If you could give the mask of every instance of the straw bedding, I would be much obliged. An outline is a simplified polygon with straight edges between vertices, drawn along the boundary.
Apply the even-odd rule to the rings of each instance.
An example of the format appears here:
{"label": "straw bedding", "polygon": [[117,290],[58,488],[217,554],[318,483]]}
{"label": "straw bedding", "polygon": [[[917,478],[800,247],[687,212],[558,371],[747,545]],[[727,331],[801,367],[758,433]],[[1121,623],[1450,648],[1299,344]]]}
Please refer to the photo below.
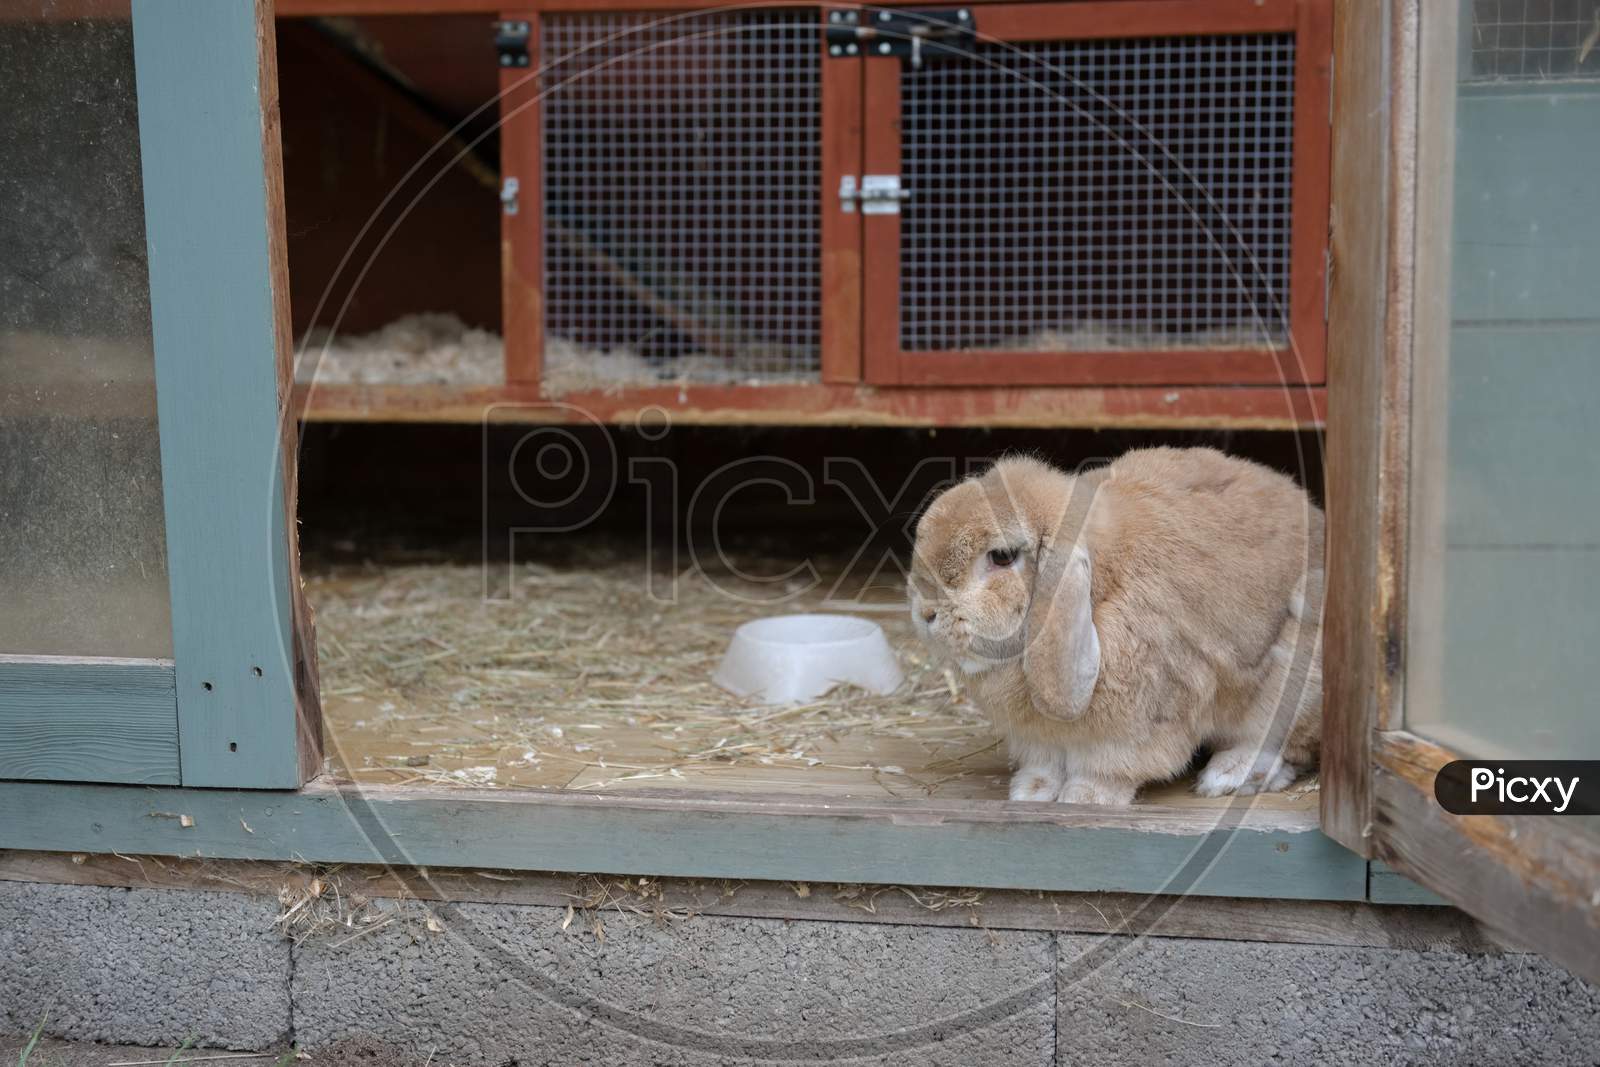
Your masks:
{"label": "straw bedding", "polygon": [[[753,581],[730,571],[679,574],[674,601],[663,599],[669,575],[647,582],[642,560],[626,553],[589,550],[580,558],[493,565],[424,561],[307,566],[307,592],[316,611],[331,770],[364,781],[424,782],[482,787],[770,789],[878,796],[1003,795],[1004,755],[985,718],[965,700],[959,675],[930,659],[912,631],[896,590],[882,586],[830,603],[828,586]],[[901,688],[885,697],[842,687],[809,704],[779,707],[749,706],[712,684],[709,678],[737,624],[766,615],[809,610],[850,610],[882,623],[907,675]],[[796,564],[787,559],[742,559],[737,574],[783,574]],[[486,579],[504,595],[485,597]]]}
{"label": "straw bedding", "polygon": [[[747,555],[717,570],[648,577],[637,552],[601,545],[562,548],[530,562],[485,566],[416,553],[353,564],[306,560],[306,591],[316,612],[329,773],[363,782],[473,787],[622,791],[644,789],[902,798],[1006,799],[1009,772],[1003,743],[965,694],[961,675],[933,658],[913,633],[898,585],[851,586],[836,580],[844,560],[818,561],[815,579],[790,555]],[[857,614],[882,624],[906,676],[898,690],[883,697],[843,686],[806,705],[764,706],[741,701],[709,680],[734,629],[745,620],[817,609]],[[1225,807],[1230,801],[1197,798],[1187,777],[1142,791],[1141,803],[1170,807]],[[1255,799],[1266,808],[1315,811],[1318,783],[1313,774],[1285,792]],[[800,574],[781,583],[740,576]]]}

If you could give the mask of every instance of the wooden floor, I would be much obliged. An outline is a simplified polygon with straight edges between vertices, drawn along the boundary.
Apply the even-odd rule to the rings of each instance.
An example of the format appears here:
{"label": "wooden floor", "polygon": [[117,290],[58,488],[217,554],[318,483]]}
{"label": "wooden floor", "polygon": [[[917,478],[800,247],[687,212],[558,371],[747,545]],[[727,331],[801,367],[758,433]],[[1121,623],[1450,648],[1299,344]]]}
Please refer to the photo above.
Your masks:
{"label": "wooden floor", "polygon": [[[440,753],[440,745],[460,746],[461,740],[424,717],[412,720],[417,725],[396,732],[351,726],[370,708],[364,704],[341,701],[330,705],[326,733],[332,775],[368,782],[413,783],[456,773],[460,786],[538,788],[614,792],[669,789],[729,793],[782,793],[864,798],[878,797],[1006,800],[1009,774],[1003,743],[993,737],[963,738],[964,744],[859,735],[825,743],[807,753],[821,763],[775,761],[771,764],[715,764],[658,770],[668,753],[648,730],[609,734],[586,753],[564,758],[548,754],[538,766],[523,766],[495,757],[489,745],[475,752]],[[1198,797],[1191,790],[1191,777],[1142,791],[1139,804],[1198,809],[1225,807],[1230,801]],[[1287,792],[1256,798],[1257,805],[1277,810],[1303,812],[1314,822],[1319,811],[1315,780],[1307,780]],[[423,760],[439,774],[423,774],[406,760]]]}
{"label": "wooden floor", "polygon": [[[797,596],[779,605],[749,600],[730,576],[681,575],[676,603],[662,604],[646,594],[637,560],[605,556],[580,562],[530,563],[520,568],[507,596],[484,598],[484,576],[479,566],[434,561],[328,566],[309,561],[306,589],[317,611],[329,774],[362,782],[617,792],[666,789],[732,793],[780,793],[863,798],[1006,799],[1008,770],[1004,746],[961,690],[961,677],[931,659],[912,633],[895,587],[857,589],[844,605],[821,594]],[[708,681],[733,627],[746,618],[822,607],[854,611],[883,625],[908,677],[897,694],[834,693],[814,704],[788,707],[746,706]],[[1145,791],[1140,803],[1187,808],[1221,807],[1228,802],[1200,799],[1181,781]],[[1314,783],[1260,800],[1261,806],[1317,816]]]}
{"label": "wooden floor", "polygon": [[722,792],[801,793],[864,797],[1005,798],[1008,772],[1002,746],[992,737],[961,735],[951,739],[877,736],[862,730],[807,748],[799,758],[771,757],[771,761],[682,763],[654,729],[609,726],[591,730],[575,716],[561,728],[572,743],[538,748],[538,762],[504,750],[496,739],[480,739],[396,704],[397,716],[375,729],[362,720],[372,705],[345,699],[328,703],[325,728],[332,773],[360,781],[402,783],[453,781],[463,786],[573,789],[599,791],[690,789]]}

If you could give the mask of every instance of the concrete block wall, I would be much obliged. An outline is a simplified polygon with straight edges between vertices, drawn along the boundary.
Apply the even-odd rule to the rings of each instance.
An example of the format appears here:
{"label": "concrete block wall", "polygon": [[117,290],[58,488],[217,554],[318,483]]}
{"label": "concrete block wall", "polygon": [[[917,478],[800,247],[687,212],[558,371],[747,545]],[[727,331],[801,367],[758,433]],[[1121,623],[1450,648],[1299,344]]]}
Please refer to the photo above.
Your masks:
{"label": "concrete block wall", "polygon": [[1600,1045],[1600,990],[1533,956],[1159,938],[1109,938],[1041,932],[704,916],[658,924],[641,915],[606,914],[603,942],[581,915],[568,925],[565,909],[539,905],[406,905],[389,921],[352,940],[318,937],[293,946],[272,928],[278,902],[268,897],[195,891],[131,890],[0,882],[0,1031],[27,1032],[49,1009],[51,1034],[167,1046],[195,1034],[213,1046],[254,1050],[291,1040],[311,1050],[375,1039],[394,1052],[451,1064],[704,1064],[838,1061],[885,1064],[1060,1064],[1593,1063]]}
{"label": "concrete block wall", "polygon": [[398,932],[363,939],[339,949],[307,945],[298,958],[293,985],[297,1036],[311,1048],[368,1033],[412,1034],[422,1052],[434,1046],[474,1063],[714,1064],[754,1060],[1035,1066],[1054,1058],[1054,940],[1051,934],[759,919],[700,917],[661,927],[640,916],[607,914],[603,944],[579,922],[562,934],[563,909],[538,906],[464,905],[440,910],[445,936],[417,942]]}
{"label": "concrete block wall", "polygon": [[291,946],[273,928],[278,902],[270,897],[228,893],[142,890],[0,881],[0,1033],[29,1033],[44,1019],[49,1035],[79,1040],[146,1045],[177,1045],[190,1036],[227,1049],[252,1050],[283,1042],[291,1030],[290,986]]}
{"label": "concrete block wall", "polygon": [[1141,1065],[1165,1063],[1233,1065],[1280,1064],[1594,1064],[1600,1056],[1600,990],[1536,956],[1178,939],[1148,939],[1108,960],[1104,938],[1058,935],[1057,1056],[1062,1064]]}

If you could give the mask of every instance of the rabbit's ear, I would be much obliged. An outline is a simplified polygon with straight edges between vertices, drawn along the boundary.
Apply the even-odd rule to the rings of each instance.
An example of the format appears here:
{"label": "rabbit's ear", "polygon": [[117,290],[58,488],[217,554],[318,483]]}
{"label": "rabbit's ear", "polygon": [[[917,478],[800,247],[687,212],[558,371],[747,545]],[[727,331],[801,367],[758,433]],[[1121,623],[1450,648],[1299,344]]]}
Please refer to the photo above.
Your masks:
{"label": "rabbit's ear", "polygon": [[1083,714],[1090,702],[1100,671],[1100,643],[1093,619],[1091,593],[1092,564],[1087,551],[1079,544],[1068,549],[1052,546],[1046,539],[1039,549],[1031,598],[1027,614],[1023,668],[1030,697],[1039,713],[1062,719],[1074,719]]}

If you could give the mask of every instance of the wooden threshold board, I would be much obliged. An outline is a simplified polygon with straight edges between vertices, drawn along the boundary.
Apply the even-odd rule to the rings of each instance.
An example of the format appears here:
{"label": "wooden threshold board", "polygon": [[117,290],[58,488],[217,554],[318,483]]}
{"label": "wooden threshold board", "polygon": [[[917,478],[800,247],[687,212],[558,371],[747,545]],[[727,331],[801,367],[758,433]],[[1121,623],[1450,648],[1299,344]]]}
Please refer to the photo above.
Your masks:
{"label": "wooden threshold board", "polygon": [[560,790],[500,790],[359,785],[322,778],[295,792],[0,782],[0,848],[242,859],[782,881],[812,881],[1295,899],[1362,900],[1366,896],[1367,863],[1316,831],[1314,817],[1243,800],[1215,809],[1150,804],[1121,809],[979,800],[875,800],[797,795],[672,792],[596,793]]}

